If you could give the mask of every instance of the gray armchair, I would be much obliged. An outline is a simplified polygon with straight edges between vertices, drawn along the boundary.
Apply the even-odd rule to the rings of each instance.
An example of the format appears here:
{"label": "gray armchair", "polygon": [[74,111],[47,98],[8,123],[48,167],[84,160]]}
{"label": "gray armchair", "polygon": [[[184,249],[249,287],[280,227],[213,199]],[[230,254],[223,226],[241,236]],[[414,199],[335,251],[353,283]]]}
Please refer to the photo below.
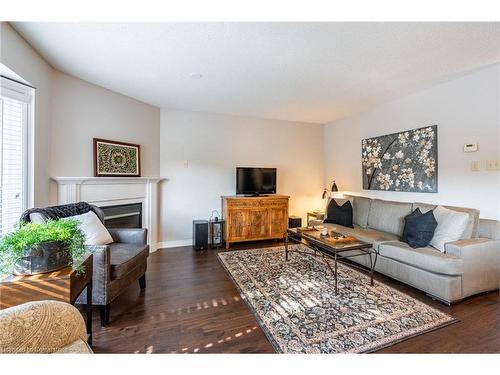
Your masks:
{"label": "gray armchair", "polygon": [[[145,289],[146,285],[145,273],[147,268],[147,258],[149,254],[149,245],[147,245],[147,229],[128,229],[108,229],[113,239],[112,244],[104,245],[88,246],[88,251],[93,253],[93,281],[92,304],[100,306],[101,318],[101,325],[104,326],[109,323],[110,305],[131,283],[138,281],[141,289]],[[28,209],[21,217],[21,221],[30,221],[34,218],[33,214],[41,215],[41,220],[62,218],[84,213],[92,210],[104,224],[104,213],[99,207],[82,202],[70,204],[43,208]],[[76,304],[86,304],[86,289],[78,298]]]}
{"label": "gray armchair", "polygon": [[[114,300],[132,283],[138,281],[141,290],[145,289],[146,285],[145,275],[147,267],[147,258],[149,254],[149,245],[147,245],[147,229],[108,229],[114,241],[113,243],[107,245],[89,246],[89,250],[93,255],[93,282],[92,303],[100,307],[101,326],[105,326],[109,323],[110,315],[110,304]],[[102,222],[104,222],[104,214],[100,208],[93,206],[93,209]],[[77,298],[77,303],[86,304],[86,290]]]}

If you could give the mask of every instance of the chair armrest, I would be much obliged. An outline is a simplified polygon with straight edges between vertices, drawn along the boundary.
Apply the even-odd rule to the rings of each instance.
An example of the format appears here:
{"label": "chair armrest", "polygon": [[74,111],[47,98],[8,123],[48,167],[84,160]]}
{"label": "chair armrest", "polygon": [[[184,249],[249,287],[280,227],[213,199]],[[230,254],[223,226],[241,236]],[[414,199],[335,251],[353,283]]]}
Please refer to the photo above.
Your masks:
{"label": "chair armrest", "polygon": [[55,301],[39,301],[22,304],[0,311],[0,353],[52,353],[80,339],[86,342],[86,330],[85,323],[81,314],[74,306],[63,302]]}
{"label": "chair armrest", "polygon": [[485,291],[496,290],[499,286],[499,280],[500,264],[499,260],[500,252],[500,241],[497,241],[485,238],[472,238],[446,243],[445,246],[446,253],[463,259],[463,279],[462,283],[463,297]]}
{"label": "chair armrest", "polygon": [[139,244],[137,245],[147,244],[147,229],[143,228],[122,228],[118,229],[107,229],[113,238],[114,242],[130,244]]}
{"label": "chair armrest", "polygon": [[[87,246],[87,251],[93,254],[93,269],[92,282],[93,286],[92,299],[92,303],[100,305],[107,304],[107,291],[110,280],[110,264],[111,258],[110,251],[110,247],[106,245],[94,245],[90,246]],[[77,303],[82,304],[86,304],[86,288],[77,299]]]}

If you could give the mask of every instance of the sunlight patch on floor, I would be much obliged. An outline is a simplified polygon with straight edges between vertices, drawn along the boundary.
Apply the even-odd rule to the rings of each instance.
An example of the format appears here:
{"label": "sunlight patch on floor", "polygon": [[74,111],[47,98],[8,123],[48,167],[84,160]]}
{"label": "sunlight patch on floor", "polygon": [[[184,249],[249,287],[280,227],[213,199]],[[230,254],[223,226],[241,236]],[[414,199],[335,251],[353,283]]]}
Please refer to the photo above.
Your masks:
{"label": "sunlight patch on floor", "polygon": [[[233,296],[229,297],[218,297],[203,301],[197,301],[194,306],[180,307],[176,309],[174,308],[169,310],[169,313],[172,314],[180,315],[206,309],[229,305],[229,301],[233,300],[236,302],[240,301],[241,298],[238,296]],[[165,314],[162,312],[160,316],[160,320],[165,320]],[[157,317],[153,315],[150,319],[154,322],[156,322]]]}
{"label": "sunlight patch on floor", "polygon": [[[225,337],[224,339],[219,339],[216,343],[210,342],[204,345],[198,345],[195,347],[193,346],[191,350],[190,347],[183,347],[180,351],[180,353],[196,353],[200,352],[200,350],[204,349],[208,349],[220,344],[242,338],[246,335],[250,334],[257,329],[257,326],[251,326],[253,327],[240,331],[233,335]],[[173,353],[178,353],[174,351]],[[139,351],[134,352],[138,353]]]}

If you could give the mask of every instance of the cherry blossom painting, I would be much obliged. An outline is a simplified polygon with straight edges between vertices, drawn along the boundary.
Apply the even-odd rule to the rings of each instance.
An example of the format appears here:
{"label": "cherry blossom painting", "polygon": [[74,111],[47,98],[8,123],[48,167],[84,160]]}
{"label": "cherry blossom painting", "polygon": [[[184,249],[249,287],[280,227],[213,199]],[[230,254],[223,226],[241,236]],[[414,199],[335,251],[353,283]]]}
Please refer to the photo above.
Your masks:
{"label": "cherry blossom painting", "polygon": [[430,126],[406,131],[362,140],[362,172],[363,190],[378,190],[410,192],[437,193],[437,125]]}

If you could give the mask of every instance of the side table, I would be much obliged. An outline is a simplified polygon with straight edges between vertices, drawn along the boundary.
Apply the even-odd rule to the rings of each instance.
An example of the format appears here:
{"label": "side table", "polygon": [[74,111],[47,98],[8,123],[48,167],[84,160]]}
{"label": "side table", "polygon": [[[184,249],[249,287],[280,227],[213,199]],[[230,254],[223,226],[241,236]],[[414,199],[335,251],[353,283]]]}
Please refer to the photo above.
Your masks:
{"label": "side table", "polygon": [[313,217],[315,219],[319,219],[321,216],[321,219],[323,219],[325,215],[325,213],[321,211],[310,211],[306,213],[307,217],[307,227],[309,227],[310,219],[310,217]]}
{"label": "side table", "polygon": [[10,275],[0,280],[0,310],[27,302],[45,300],[55,300],[73,304],[85,288],[87,292],[87,301],[85,309],[86,317],[86,324],[88,339],[88,344],[92,346],[92,285],[93,261],[92,254],[89,254],[82,264],[84,268],[83,272],[79,273],[69,267],[57,271],[41,274],[26,276],[20,276]]}

